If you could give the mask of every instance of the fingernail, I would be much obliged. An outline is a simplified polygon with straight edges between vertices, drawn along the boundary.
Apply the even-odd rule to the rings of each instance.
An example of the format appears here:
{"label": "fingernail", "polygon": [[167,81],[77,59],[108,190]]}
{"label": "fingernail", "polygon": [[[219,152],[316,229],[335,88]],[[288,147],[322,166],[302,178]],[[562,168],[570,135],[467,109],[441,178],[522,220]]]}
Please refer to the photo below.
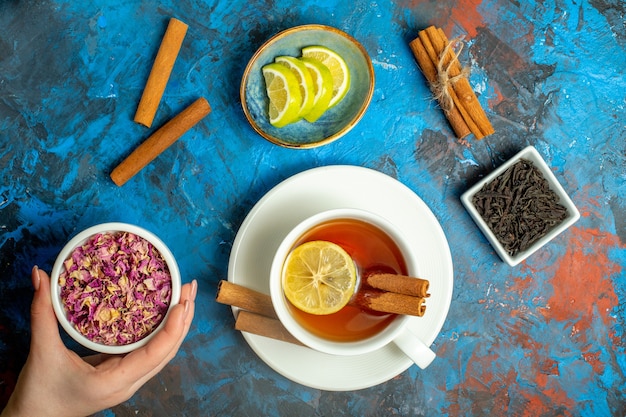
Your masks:
{"label": "fingernail", "polygon": [[41,278],[40,278],[38,266],[35,265],[32,269],[31,274],[31,279],[33,287],[35,291],[38,291],[40,286]]}
{"label": "fingernail", "polygon": [[186,317],[188,313],[190,304],[189,300],[185,300],[184,303],[184,316]]}
{"label": "fingernail", "polygon": [[197,292],[198,287],[197,280],[194,279],[192,282],[192,285],[190,299],[194,300],[196,298]]}

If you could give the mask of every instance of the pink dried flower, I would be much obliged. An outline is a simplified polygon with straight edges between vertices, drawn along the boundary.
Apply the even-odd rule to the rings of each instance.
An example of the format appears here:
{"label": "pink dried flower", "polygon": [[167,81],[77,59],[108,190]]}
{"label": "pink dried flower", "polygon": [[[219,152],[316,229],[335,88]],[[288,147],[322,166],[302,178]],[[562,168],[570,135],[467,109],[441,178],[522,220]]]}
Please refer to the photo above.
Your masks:
{"label": "pink dried flower", "polygon": [[76,248],[64,263],[64,268],[59,277],[60,295],[69,320],[77,330],[93,342],[109,345],[126,345],[140,340],[152,332],[162,321],[167,311],[171,296],[171,277],[168,267],[161,254],[150,242],[132,233],[126,232],[99,233],[91,237],[81,246]]}

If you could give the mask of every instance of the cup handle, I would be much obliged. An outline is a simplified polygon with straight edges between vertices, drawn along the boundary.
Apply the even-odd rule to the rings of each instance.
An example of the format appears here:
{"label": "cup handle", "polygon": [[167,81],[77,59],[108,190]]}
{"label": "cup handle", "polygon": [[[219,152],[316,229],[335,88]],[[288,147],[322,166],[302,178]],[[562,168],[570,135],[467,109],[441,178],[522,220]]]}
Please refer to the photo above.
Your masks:
{"label": "cup handle", "polygon": [[430,365],[437,355],[409,329],[405,327],[403,330],[393,341],[410,359],[422,369],[424,369]]}

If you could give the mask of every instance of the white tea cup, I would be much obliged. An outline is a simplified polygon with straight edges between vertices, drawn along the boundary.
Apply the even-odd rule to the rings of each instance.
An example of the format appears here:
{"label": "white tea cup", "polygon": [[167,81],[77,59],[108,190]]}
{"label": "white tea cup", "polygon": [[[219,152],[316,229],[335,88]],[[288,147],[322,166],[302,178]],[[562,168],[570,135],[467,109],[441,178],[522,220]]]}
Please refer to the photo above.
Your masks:
{"label": "white tea cup", "polygon": [[[390,343],[394,344],[399,348],[416,364],[423,369],[431,364],[436,355],[407,325],[414,317],[406,315],[398,315],[383,329],[371,336],[353,341],[337,341],[328,339],[311,332],[301,325],[291,312],[291,307],[283,292],[283,266],[288,256],[298,243],[302,236],[315,227],[324,223],[345,219],[357,220],[372,225],[390,237],[399,249],[406,265],[408,276],[419,276],[416,257],[402,234],[392,223],[380,216],[364,210],[351,208],[344,208],[325,211],[314,215],[302,221],[291,230],[283,240],[275,253],[270,272],[270,294],[274,308],[280,321],[291,334],[303,344],[317,351],[334,355],[358,355],[375,351]],[[428,320],[428,311],[427,313],[418,320]]]}

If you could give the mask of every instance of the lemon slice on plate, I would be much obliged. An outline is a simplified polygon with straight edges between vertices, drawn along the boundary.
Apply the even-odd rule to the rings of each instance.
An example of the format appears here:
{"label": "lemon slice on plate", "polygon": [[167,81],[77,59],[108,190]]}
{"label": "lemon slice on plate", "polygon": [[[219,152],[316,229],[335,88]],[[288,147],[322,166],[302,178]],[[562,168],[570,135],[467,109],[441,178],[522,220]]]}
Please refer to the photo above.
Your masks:
{"label": "lemon slice on plate", "polygon": [[350,71],[344,59],[338,54],[325,46],[309,46],[302,49],[302,56],[312,58],[318,60],[330,70],[333,80],[333,95],[329,104],[329,108],[333,107],[343,99],[347,93],[350,87]]}
{"label": "lemon slice on plate", "polygon": [[305,57],[301,57],[300,59],[309,71],[312,77],[313,93],[313,105],[309,112],[303,116],[308,122],[313,123],[328,109],[333,92],[333,80],[330,71],[327,67],[317,60]]}
{"label": "lemon slice on plate", "polygon": [[302,98],[302,102],[298,117],[301,117],[310,112],[314,104],[314,87],[311,73],[307,68],[302,61],[297,58],[289,56],[280,56],[275,58],[275,62],[285,66],[290,69],[297,78]]}
{"label": "lemon slice on plate", "polygon": [[276,63],[271,63],[262,67],[262,71],[265,81],[267,94],[269,99],[269,111],[270,123],[276,127],[282,127],[298,119],[300,110],[302,103],[302,94],[301,94],[298,80],[291,70],[283,65]]}
{"label": "lemon slice on plate", "polygon": [[356,269],[353,261],[349,254],[340,246],[331,242],[323,241],[311,241],[296,247],[287,258],[283,272],[283,291],[288,300],[297,308],[310,314],[323,315],[335,313],[341,309],[347,304],[354,293],[356,285]]}

